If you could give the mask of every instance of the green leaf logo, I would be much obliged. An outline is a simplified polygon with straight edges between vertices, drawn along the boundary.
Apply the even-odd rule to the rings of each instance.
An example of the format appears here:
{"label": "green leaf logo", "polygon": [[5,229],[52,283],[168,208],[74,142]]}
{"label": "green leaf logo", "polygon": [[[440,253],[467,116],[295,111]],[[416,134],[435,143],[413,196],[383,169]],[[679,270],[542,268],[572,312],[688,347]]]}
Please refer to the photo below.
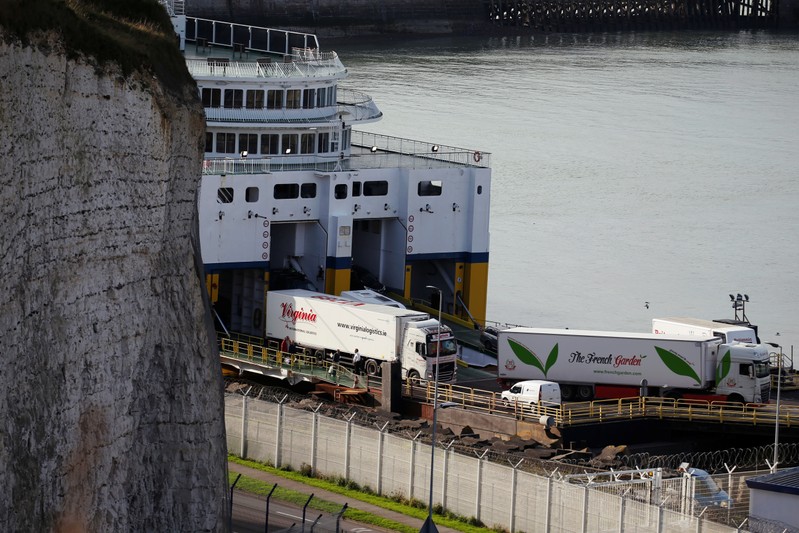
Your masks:
{"label": "green leaf logo", "polygon": [[546,377],[548,370],[554,365],[557,360],[558,354],[558,343],[553,347],[547,359],[545,367],[541,362],[534,352],[522,344],[508,337],[508,344],[518,359],[525,364],[538,368],[544,375]]}
{"label": "green leaf logo", "polygon": [[699,384],[701,384],[699,377],[689,364],[685,362],[683,358],[677,354],[659,347],[655,346],[656,351],[665,365],[675,374],[692,378]]}
{"label": "green leaf logo", "polygon": [[728,374],[730,370],[731,366],[731,357],[730,350],[727,350],[726,354],[722,357],[717,368],[716,377],[716,383],[719,384]]}
{"label": "green leaf logo", "polygon": [[558,344],[556,343],[552,349],[547,359],[546,365],[544,371],[545,376],[549,369],[554,365],[557,360],[558,354]]}

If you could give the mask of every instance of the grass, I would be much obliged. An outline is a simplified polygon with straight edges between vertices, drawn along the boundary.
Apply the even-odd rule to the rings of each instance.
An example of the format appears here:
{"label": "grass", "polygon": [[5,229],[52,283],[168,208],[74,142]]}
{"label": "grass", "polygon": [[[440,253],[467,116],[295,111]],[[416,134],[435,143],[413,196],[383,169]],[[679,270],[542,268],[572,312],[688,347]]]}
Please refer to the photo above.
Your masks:
{"label": "grass", "polygon": [[0,4],[0,24],[8,39],[15,38],[26,45],[48,46],[43,34],[52,33],[59,36],[68,58],[73,59],[83,56],[94,60],[99,71],[112,63],[119,66],[124,77],[135,71],[146,72],[156,76],[163,86],[173,94],[182,95],[186,85],[194,86],[194,82],[187,70],[184,59],[177,46],[177,38],[165,9],[155,0],[3,0]]}
{"label": "grass", "polygon": [[[375,495],[368,487],[362,488],[351,482],[341,479],[329,479],[310,476],[309,468],[301,472],[277,468],[261,463],[243,459],[230,454],[229,461],[240,465],[259,470],[323,490],[347,496],[349,506],[343,517],[355,521],[405,533],[416,533],[418,529],[357,509],[357,500],[405,515],[414,517],[423,521],[427,516],[427,507],[421,502]],[[489,533],[497,531],[483,526],[475,518],[467,519],[448,513],[443,513],[438,505],[434,510],[434,519],[436,524],[466,533]],[[242,475],[235,488],[249,492],[266,496],[272,489],[273,485]],[[281,488],[279,484],[272,497],[302,506],[308,499],[308,494]],[[313,498],[309,507],[331,513],[338,513],[342,505]],[[238,474],[230,473],[231,484]]]}

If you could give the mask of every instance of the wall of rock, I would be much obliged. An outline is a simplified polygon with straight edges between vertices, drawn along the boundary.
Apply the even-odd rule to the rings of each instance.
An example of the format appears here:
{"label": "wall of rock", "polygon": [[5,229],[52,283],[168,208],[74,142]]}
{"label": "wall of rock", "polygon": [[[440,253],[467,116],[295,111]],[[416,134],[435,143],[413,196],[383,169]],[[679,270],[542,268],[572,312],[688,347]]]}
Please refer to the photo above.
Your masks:
{"label": "wall of rock", "polygon": [[0,487],[0,531],[213,531],[225,529],[227,487],[222,382],[198,261],[195,198],[202,158],[203,115],[193,87],[186,87],[185,99],[166,93],[151,74],[129,74],[83,59],[69,60],[57,38],[40,35],[33,44],[22,44],[0,31],[0,265]]}

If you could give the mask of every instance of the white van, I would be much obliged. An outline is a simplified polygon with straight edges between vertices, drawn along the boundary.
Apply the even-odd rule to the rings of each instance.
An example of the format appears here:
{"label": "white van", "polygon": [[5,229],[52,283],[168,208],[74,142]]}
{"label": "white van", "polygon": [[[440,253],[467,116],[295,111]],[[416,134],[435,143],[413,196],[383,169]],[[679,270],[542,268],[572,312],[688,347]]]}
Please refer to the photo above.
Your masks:
{"label": "white van", "polygon": [[515,403],[533,405],[539,403],[546,406],[559,406],[561,403],[561,394],[559,385],[554,382],[542,380],[529,380],[519,382],[515,384],[508,390],[502,392],[501,397],[504,405],[509,406]]}

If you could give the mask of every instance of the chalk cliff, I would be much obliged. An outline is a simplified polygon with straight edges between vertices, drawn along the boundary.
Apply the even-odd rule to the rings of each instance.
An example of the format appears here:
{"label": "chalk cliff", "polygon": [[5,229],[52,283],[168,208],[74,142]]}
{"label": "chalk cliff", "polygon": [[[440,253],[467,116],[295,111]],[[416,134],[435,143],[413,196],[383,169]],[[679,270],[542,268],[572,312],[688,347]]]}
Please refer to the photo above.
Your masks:
{"label": "chalk cliff", "polygon": [[227,483],[221,375],[198,262],[195,198],[202,158],[203,116],[194,85],[177,75],[168,91],[153,69],[138,67],[126,73],[111,61],[100,62],[68,48],[57,32],[38,32],[21,40],[0,26],[0,262],[0,487],[0,531],[211,531],[225,529]]}

